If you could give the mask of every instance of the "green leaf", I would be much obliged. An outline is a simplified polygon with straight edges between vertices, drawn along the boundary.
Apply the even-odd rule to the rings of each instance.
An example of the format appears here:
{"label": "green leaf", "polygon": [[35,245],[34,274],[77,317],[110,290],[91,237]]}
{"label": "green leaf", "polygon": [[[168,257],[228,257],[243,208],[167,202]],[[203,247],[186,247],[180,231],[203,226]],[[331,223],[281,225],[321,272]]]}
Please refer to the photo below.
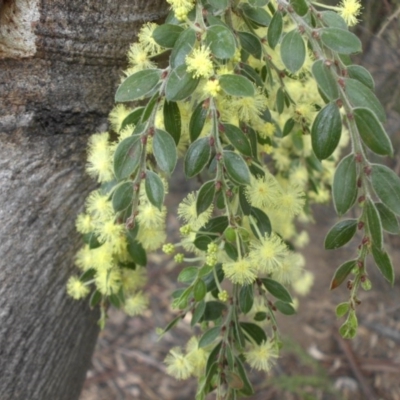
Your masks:
{"label": "green leaf", "polygon": [[206,321],[214,321],[221,317],[223,313],[227,310],[227,306],[224,304],[220,302],[216,301],[207,301],[206,304],[205,313],[204,311],[203,320]]}
{"label": "green leaf", "polygon": [[294,29],[286,34],[283,38],[280,49],[282,62],[283,62],[285,66],[290,72],[295,73],[303,66],[305,60],[306,54],[306,49],[304,41],[301,35],[297,29]]}
{"label": "green leaf", "polygon": [[337,12],[331,11],[323,11],[325,12],[321,12],[321,18],[324,23],[329,27],[333,28],[337,28],[341,29],[346,30],[348,29],[347,25],[345,21]]}
{"label": "green leaf", "polygon": [[132,182],[126,182],[119,186],[118,186],[113,195],[112,199],[112,203],[114,211],[117,212],[122,211],[126,209],[132,204],[133,198],[133,189]]}
{"label": "green leaf", "polygon": [[252,96],[256,93],[252,84],[248,79],[243,76],[230,74],[225,75],[221,75],[219,81],[221,87],[225,92],[226,94],[234,96],[245,97]]}
{"label": "green leaf", "polygon": [[115,102],[128,102],[136,100],[144,97],[148,97],[156,86],[160,80],[161,74],[161,69],[146,69],[135,73],[124,80],[118,88],[115,97]]}
{"label": "green leaf", "polygon": [[264,331],[260,326],[253,323],[247,322],[240,322],[240,328],[251,338],[259,345],[263,344],[261,343],[267,341],[267,337]]}
{"label": "green leaf", "polygon": [[385,111],[383,107],[376,96],[371,90],[356,79],[347,78],[345,81],[345,90],[348,97],[350,101],[354,107],[362,107],[370,109],[377,117],[380,122],[384,123],[386,119]]}
{"label": "green leaf", "polygon": [[168,132],[156,128],[155,134],[153,138],[153,151],[158,167],[163,171],[169,175],[174,171],[177,161],[177,154],[176,145],[174,140]]}
{"label": "green leaf", "polygon": [[213,7],[216,9],[221,10],[223,10],[227,8],[229,4],[229,0],[208,0],[208,3]]}
{"label": "green leaf", "polygon": [[185,65],[185,60],[187,55],[191,53],[195,44],[196,40],[196,32],[192,29],[187,29],[180,33],[180,34],[176,41],[170,56],[170,62],[171,68],[175,69],[180,66]]}
{"label": "green leaf", "polygon": [[127,248],[128,252],[132,259],[135,263],[141,266],[146,266],[147,262],[147,257],[146,252],[141,244],[141,243],[136,240],[132,240],[129,236],[127,236],[128,242]]}
{"label": "green leaf", "polygon": [[356,200],[358,188],[357,187],[357,183],[356,166],[354,154],[352,153],[341,160],[334,175],[333,185],[332,190],[333,200],[336,212],[340,216],[344,214],[352,207]]}
{"label": "green leaf", "polygon": [[280,114],[283,112],[285,104],[285,95],[284,90],[280,87],[277,92],[276,95],[276,109],[279,114]]}
{"label": "green leaf", "polygon": [[277,309],[279,311],[283,314],[288,316],[293,315],[297,312],[296,311],[292,305],[286,302],[280,301],[282,300],[277,300],[274,304],[274,305]]}
{"label": "green leaf", "polygon": [[260,59],[262,55],[262,46],[260,41],[258,37],[248,32],[236,32],[239,37],[240,44],[243,49],[248,53],[252,55],[257,59]]}
{"label": "green leaf", "polygon": [[164,329],[162,333],[163,334],[167,333],[170,330],[175,326],[176,326],[181,319],[181,316],[177,316],[179,317],[174,318]]}
{"label": "green leaf", "polygon": [[206,302],[204,301],[200,301],[196,307],[194,311],[192,316],[191,323],[190,323],[192,327],[198,322],[200,321],[203,316],[206,306]]}
{"label": "green leaf", "polygon": [[251,309],[253,305],[254,301],[254,292],[253,285],[245,285],[241,287],[241,288],[239,296],[239,304],[240,308],[243,313],[243,314],[247,314]]}
{"label": "green leaf", "polygon": [[92,294],[90,298],[89,303],[90,308],[94,308],[97,304],[99,304],[102,298],[102,294],[97,290],[95,290]]}
{"label": "green leaf", "polygon": [[337,28],[331,27],[333,28],[324,28],[320,30],[320,37],[323,44],[332,50],[342,54],[349,54],[358,53],[362,51],[362,45],[360,39],[356,35],[349,31],[344,29]]}
{"label": "green leaf", "polygon": [[140,139],[140,135],[134,135],[125,139],[121,142],[118,145],[114,155],[114,172],[117,179],[120,180],[124,179],[128,177],[136,170],[138,166],[140,161],[140,157],[142,149],[142,144]]}
{"label": "green leaf", "polygon": [[197,215],[199,215],[208,209],[212,203],[214,199],[215,193],[215,181],[211,180],[202,185],[198,193],[196,203],[196,209]]}
{"label": "green leaf", "polygon": [[[251,217],[255,220],[258,230],[261,234],[262,236],[269,235],[271,234],[272,230],[271,223],[269,217],[262,210],[255,207],[251,207],[250,213]],[[257,231],[254,227],[252,223],[250,225],[254,235],[260,239]]]}
{"label": "green leaf", "polygon": [[292,130],[295,125],[295,122],[293,118],[289,118],[285,123],[282,134],[283,137],[287,136]]}
{"label": "green leaf", "polygon": [[[212,242],[216,237],[223,233],[229,224],[227,216],[220,216],[211,219],[200,229],[197,235],[194,243],[199,250],[207,251],[208,244]],[[207,233],[201,233],[204,232],[209,232],[214,233],[219,235],[210,235]]]}
{"label": "green leaf", "polygon": [[226,169],[228,175],[231,181],[239,185],[250,185],[250,173],[248,167],[246,163],[240,155],[232,151],[224,151],[223,154],[224,165]]}
{"label": "green leaf", "polygon": [[198,279],[195,284],[193,289],[193,293],[195,301],[199,302],[199,301],[203,300],[207,292],[207,288],[205,283],[202,279]]}
{"label": "green leaf", "polygon": [[229,258],[233,260],[233,261],[237,261],[238,257],[238,253],[236,247],[232,244],[228,242],[225,242],[224,249]]}
{"label": "green leaf", "polygon": [[230,29],[222,25],[213,25],[207,29],[206,39],[205,41],[207,45],[210,49],[212,53],[216,58],[223,59],[229,59],[233,57],[235,53],[236,49],[236,44],[235,39]]}
{"label": "green leaf", "polygon": [[269,25],[271,21],[271,17],[270,15],[264,8],[260,7],[253,7],[248,4],[244,3],[240,5],[246,17],[256,24],[260,26],[264,26],[265,27],[269,26]]}
{"label": "green leaf", "polygon": [[366,108],[354,108],[354,118],[360,135],[363,141],[371,150],[377,154],[382,155],[393,155],[393,149],[392,144],[389,138],[382,125],[378,120],[374,113],[370,109]]}
{"label": "green leaf", "polygon": [[239,357],[235,357],[235,362],[237,370],[244,384],[243,388],[239,392],[245,396],[250,396],[254,394],[254,390],[249,379],[248,379],[245,368],[244,367],[242,362]]}
{"label": "green leaf", "polygon": [[293,301],[290,294],[284,286],[278,282],[270,278],[262,278],[261,280],[264,286],[267,290],[270,293],[275,297],[280,300],[287,303],[292,303]]}
{"label": "green leaf", "polygon": [[339,304],[336,308],[336,316],[339,318],[345,315],[349,311],[350,307],[348,302],[347,302]]}
{"label": "green leaf", "polygon": [[274,49],[279,42],[282,34],[283,24],[283,20],[281,12],[277,11],[276,11],[270,23],[267,34],[267,38],[269,46],[273,49]]}
{"label": "green leaf", "polygon": [[179,108],[176,102],[170,101],[165,100],[163,108],[164,123],[165,129],[172,137],[174,140],[176,145],[178,145],[181,135],[181,117]]}
{"label": "green leaf", "polygon": [[208,136],[197,140],[190,145],[185,156],[184,163],[184,168],[186,178],[191,178],[200,173],[208,163],[211,155],[211,149]]}
{"label": "green leaf", "polygon": [[152,36],[156,43],[163,47],[168,48],[173,48],[176,42],[183,30],[182,26],[176,25],[168,24],[164,24],[156,27],[154,31]]}
{"label": "green leaf", "polygon": [[394,171],[383,165],[373,164],[372,167],[371,179],[374,190],[377,195],[384,205],[396,215],[400,215],[400,180]]}
{"label": "green leaf", "polygon": [[241,75],[245,76],[247,78],[253,82],[256,86],[263,87],[264,84],[261,78],[259,73],[255,71],[252,67],[244,63],[241,63],[240,66]]}
{"label": "green leaf", "polygon": [[335,273],[331,282],[330,289],[332,290],[340,286],[350,273],[352,270],[356,265],[356,260],[352,260],[344,263],[340,266],[338,268],[335,272]]}
{"label": "green leaf", "polygon": [[373,202],[367,199],[364,206],[364,210],[366,218],[366,222],[367,222],[371,237],[372,243],[374,246],[380,249],[383,245],[383,239],[382,226],[379,214]]}
{"label": "green leaf", "polygon": [[357,80],[367,87],[372,90],[374,90],[375,86],[375,84],[372,76],[369,72],[368,70],[361,66],[357,65],[351,65],[347,67],[348,76],[353,79]]}
{"label": "green leaf", "polygon": [[395,235],[400,234],[400,228],[398,220],[394,213],[393,213],[382,203],[375,203],[375,205],[379,213],[383,229],[388,232]]}
{"label": "green leaf", "polygon": [[327,235],[325,239],[325,244],[324,242],[325,249],[335,249],[340,247],[349,242],[355,234],[357,229],[357,219],[348,219],[339,222],[331,228]]}
{"label": "green leaf", "polygon": [[131,113],[126,116],[121,125],[120,131],[124,129],[126,126],[131,125],[135,125],[140,121],[144,108],[145,107],[137,107],[139,108],[135,108]]}
{"label": "green leaf", "polygon": [[152,171],[148,170],[146,171],[145,188],[147,197],[151,204],[157,208],[161,211],[164,200],[164,185],[160,177]]}
{"label": "green leaf", "polygon": [[205,102],[200,102],[196,107],[192,114],[189,125],[189,133],[191,142],[194,142],[199,136],[200,135],[205,123],[206,118],[208,113],[208,107],[205,107]]}
{"label": "green leaf", "polygon": [[312,72],[317,82],[319,88],[322,93],[330,100],[335,100],[339,98],[338,84],[335,79],[330,70],[330,67],[325,64],[323,60],[318,60],[313,63],[312,68]]}
{"label": "green leaf", "polygon": [[179,274],[177,278],[177,282],[190,283],[192,282],[197,278],[199,270],[197,267],[190,266],[192,267],[187,267],[182,270]]}
{"label": "green leaf", "polygon": [[[155,92],[145,107],[142,114],[140,124],[135,127],[135,129],[134,133],[139,133],[143,132],[146,127],[145,121],[146,122],[147,122],[151,115],[155,107],[158,102],[159,96],[160,96],[158,92]],[[140,128],[140,132],[137,132],[137,130],[140,126],[141,125],[142,125],[144,129]]]}
{"label": "green leaf", "polygon": [[382,274],[387,281],[392,285],[394,284],[395,275],[394,273],[394,269],[390,258],[386,251],[384,249],[380,249],[373,245],[372,246],[372,254],[376,264]]}
{"label": "green leaf", "polygon": [[204,347],[212,343],[218,338],[220,334],[221,328],[220,326],[217,326],[210,329],[203,334],[199,341],[198,346],[200,348]]}
{"label": "green leaf", "polygon": [[308,10],[308,6],[305,0],[290,0],[290,3],[297,15],[303,16],[307,14]]}
{"label": "green leaf", "polygon": [[250,157],[252,156],[252,153],[249,141],[243,131],[239,128],[233,125],[229,124],[223,124],[224,128],[224,133],[227,137],[231,144],[239,151],[243,154]]}
{"label": "green leaf", "polygon": [[254,317],[254,320],[260,322],[266,320],[268,315],[267,314],[266,312],[257,312]]}
{"label": "green leaf", "polygon": [[79,278],[80,281],[82,282],[86,282],[91,280],[95,277],[96,273],[96,271],[94,268],[90,268],[90,269],[83,272]]}
{"label": "green leaf", "polygon": [[187,65],[183,64],[172,70],[170,74],[166,85],[165,94],[167,101],[178,101],[183,100],[188,97],[193,93],[197,86],[199,82],[199,78],[196,79],[192,78],[192,75],[186,71],[186,66]]}
{"label": "green leaf", "polygon": [[325,159],[332,155],[340,141],[342,126],[341,116],[338,107],[334,102],[328,104],[321,110],[319,112],[313,123],[311,131],[312,145],[315,155],[321,160]]}

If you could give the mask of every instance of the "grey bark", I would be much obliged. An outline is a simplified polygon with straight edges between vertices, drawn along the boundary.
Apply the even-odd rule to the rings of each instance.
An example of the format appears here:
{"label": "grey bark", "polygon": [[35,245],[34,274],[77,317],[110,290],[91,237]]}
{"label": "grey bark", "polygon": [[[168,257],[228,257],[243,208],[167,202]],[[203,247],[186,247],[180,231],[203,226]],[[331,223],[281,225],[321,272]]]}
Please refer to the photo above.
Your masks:
{"label": "grey bark", "polygon": [[77,302],[68,298],[65,292],[65,283],[74,270],[73,257],[80,243],[74,227],[74,220],[93,184],[84,174],[85,145],[88,135],[106,129],[106,116],[112,106],[114,92],[119,81],[127,47],[134,39],[139,26],[146,20],[155,20],[166,14],[166,3],[161,0],[0,0],[0,400],[72,400],[78,398],[98,333],[96,310],[91,311],[85,302]]}

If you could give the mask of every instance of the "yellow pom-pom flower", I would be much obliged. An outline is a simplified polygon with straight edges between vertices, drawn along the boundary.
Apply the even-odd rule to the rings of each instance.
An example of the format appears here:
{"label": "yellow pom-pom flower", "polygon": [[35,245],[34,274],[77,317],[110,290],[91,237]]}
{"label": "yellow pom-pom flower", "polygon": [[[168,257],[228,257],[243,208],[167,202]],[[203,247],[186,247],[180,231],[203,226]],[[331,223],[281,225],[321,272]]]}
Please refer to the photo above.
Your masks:
{"label": "yellow pom-pom flower", "polygon": [[198,217],[196,207],[196,196],[193,192],[188,194],[186,198],[179,204],[178,209],[178,216],[182,219],[195,231],[199,229],[208,222],[211,216],[213,209],[212,204],[207,210],[202,212]]}
{"label": "yellow pom-pom flower", "polygon": [[166,371],[170,375],[179,380],[186,379],[190,377],[194,370],[194,366],[191,360],[186,356],[182,352],[180,348],[172,348],[164,361],[167,365]]}
{"label": "yellow pom-pom flower", "polygon": [[133,316],[141,314],[147,309],[148,305],[148,297],[144,296],[142,292],[138,292],[140,293],[137,293],[133,296],[128,297],[125,301],[124,308],[125,311],[128,315]]}
{"label": "yellow pom-pom flower", "polygon": [[202,77],[207,78],[211,77],[214,73],[213,64],[210,57],[211,57],[210,50],[206,47],[200,46],[199,48],[195,48],[185,59],[187,67],[187,72],[192,73],[193,78],[198,78]]}
{"label": "yellow pom-pom flower", "polygon": [[264,235],[260,240],[252,241],[251,244],[251,249],[249,256],[253,264],[257,266],[258,270],[262,273],[269,273],[273,272],[281,266],[284,259],[288,253],[287,247],[282,241],[279,236],[272,232],[271,235]]}
{"label": "yellow pom-pom flower", "polygon": [[82,299],[83,298],[87,296],[90,291],[88,287],[82,282],[81,282],[79,278],[75,276],[71,276],[73,277],[70,277],[67,283],[67,291],[68,295],[69,295],[76,300]]}
{"label": "yellow pom-pom flower", "polygon": [[154,30],[159,26],[155,23],[147,22],[149,23],[144,24],[141,28],[138,35],[139,42],[143,49],[149,53],[150,55],[154,55],[160,53],[162,49],[160,45],[154,40],[153,36]]}
{"label": "yellow pom-pom flower", "polygon": [[246,186],[245,193],[246,197],[251,204],[255,207],[260,208],[270,207],[275,205],[280,195],[281,189],[278,183],[273,175],[268,172],[266,172],[264,177],[260,178],[256,178],[252,177],[250,185]]}
{"label": "yellow pom-pom flower", "polygon": [[233,262],[223,263],[223,270],[225,275],[231,282],[236,284],[247,285],[253,283],[257,277],[256,274],[255,264],[253,263],[247,258],[243,258]]}
{"label": "yellow pom-pom flower", "polygon": [[245,352],[245,357],[248,364],[253,368],[257,370],[265,371],[269,371],[278,357],[278,353],[275,346],[272,342],[268,341],[263,341],[260,345],[254,344]]}
{"label": "yellow pom-pom flower", "polygon": [[359,20],[356,18],[360,15],[361,11],[361,4],[359,0],[343,0],[337,10],[338,11],[340,16],[344,19],[349,26],[353,26],[357,24]]}

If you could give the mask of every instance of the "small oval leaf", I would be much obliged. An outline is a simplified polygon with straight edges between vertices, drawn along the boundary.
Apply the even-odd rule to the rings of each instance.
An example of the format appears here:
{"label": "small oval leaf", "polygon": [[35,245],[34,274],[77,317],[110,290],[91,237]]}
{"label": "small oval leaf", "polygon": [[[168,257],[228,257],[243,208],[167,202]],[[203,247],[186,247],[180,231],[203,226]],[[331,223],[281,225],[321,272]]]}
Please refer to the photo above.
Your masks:
{"label": "small oval leaf", "polygon": [[151,93],[160,80],[161,74],[161,69],[148,69],[146,70],[139,71],[128,77],[124,80],[118,88],[115,97],[115,102],[128,102],[136,100],[141,98],[148,97]]}
{"label": "small oval leaf", "polygon": [[185,65],[185,60],[187,55],[192,52],[194,46],[196,41],[196,32],[192,29],[187,29],[180,33],[176,41],[171,53],[170,60],[171,68],[177,68],[178,66]]}
{"label": "small oval leaf", "polygon": [[239,298],[239,304],[241,311],[245,314],[246,314],[250,311],[253,306],[254,300],[254,292],[253,285],[243,285],[240,291]]}
{"label": "small oval leaf", "polygon": [[369,71],[365,68],[359,65],[351,65],[347,67],[348,76],[353,79],[357,80],[367,87],[372,90],[374,90],[375,86],[375,84],[372,76]]}
{"label": "small oval leaf", "polygon": [[200,135],[205,123],[206,118],[208,113],[208,107],[205,107],[205,103],[204,102],[200,102],[196,107],[192,114],[189,125],[189,133],[191,142],[194,142],[199,136]]}
{"label": "small oval leaf", "polygon": [[357,219],[349,219],[345,220],[339,222],[330,229],[325,239],[325,244],[324,242],[325,249],[335,249],[340,247],[349,242],[355,234],[357,229]]}
{"label": "small oval leaf", "polygon": [[275,297],[280,300],[287,303],[292,303],[293,301],[290,294],[284,286],[278,282],[270,278],[262,278],[261,280],[264,286],[267,290],[270,293]]}
{"label": "small oval leaf", "polygon": [[332,28],[324,28],[320,30],[320,36],[322,43],[332,50],[342,54],[351,54],[361,52],[362,46],[360,39],[356,35],[349,31],[344,29],[336,28],[330,27]]}
{"label": "small oval leaf", "polygon": [[393,213],[382,203],[376,203],[375,205],[379,213],[381,220],[383,229],[388,232],[395,235],[400,234],[400,226],[397,218],[394,213]]}
{"label": "small oval leaf", "polygon": [[357,194],[357,183],[356,166],[354,154],[352,153],[342,159],[338,166],[334,175],[333,185],[332,190],[333,200],[336,212],[340,216],[344,214],[352,207],[356,200]]}
{"label": "small oval leaf", "polygon": [[250,157],[252,156],[252,152],[249,141],[243,131],[239,128],[233,125],[229,124],[223,124],[224,128],[224,133],[227,137],[231,144],[239,151],[243,154]]}
{"label": "small oval leaf", "polygon": [[324,95],[330,100],[335,100],[339,98],[339,94],[338,85],[335,79],[330,70],[330,67],[326,65],[323,60],[316,60],[312,66],[312,72],[317,82],[319,88]]}
{"label": "small oval leaf", "polygon": [[221,87],[226,94],[234,96],[245,97],[252,96],[256,93],[252,84],[248,79],[243,76],[230,74],[221,75],[219,81]]}
{"label": "small oval leaf", "polygon": [[386,280],[392,285],[394,284],[395,275],[394,273],[394,269],[390,258],[386,251],[384,249],[380,249],[374,246],[372,246],[372,253],[374,260],[380,271]]}
{"label": "small oval leaf", "polygon": [[372,167],[371,179],[374,190],[377,195],[384,205],[396,215],[400,215],[400,178],[396,175],[394,171],[383,165],[377,164],[373,164]]}
{"label": "small oval leaf", "polygon": [[199,83],[199,79],[194,79],[191,74],[186,71],[186,66],[187,65],[183,64],[172,70],[169,76],[166,86],[165,91],[166,99],[169,101],[178,101],[183,100],[191,95],[194,91]]}
{"label": "small oval leaf", "polygon": [[174,140],[176,145],[178,145],[181,135],[181,117],[179,107],[176,102],[164,100],[164,104],[163,109],[164,122],[165,130],[171,135]]}
{"label": "small oval leaf", "polygon": [[239,185],[250,185],[250,172],[246,163],[240,155],[232,151],[224,151],[223,154],[224,165],[228,174],[230,179],[235,183]]}
{"label": "small oval leaf", "polygon": [[213,25],[207,29],[207,33],[205,42],[210,49],[212,53],[216,58],[223,59],[229,59],[233,57],[235,53],[236,49],[236,44],[235,39],[230,29],[222,25]]}
{"label": "small oval leaf", "polygon": [[200,173],[208,163],[211,155],[211,148],[209,142],[209,137],[204,137],[206,138],[201,138],[192,143],[188,149],[184,161],[184,166],[185,174],[187,178],[191,178]]}
{"label": "small oval leaf", "polygon": [[382,226],[379,214],[373,202],[369,200],[367,200],[364,205],[366,219],[371,237],[372,245],[380,249],[381,249],[383,245],[383,241]]}
{"label": "small oval leaf", "polygon": [[260,41],[258,37],[251,33],[247,32],[237,32],[237,33],[239,37],[240,44],[244,50],[248,53],[252,55],[257,59],[260,59],[262,55],[262,46]]}
{"label": "small oval leaf", "polygon": [[139,164],[141,151],[142,151],[142,144],[139,135],[134,135],[125,139],[121,142],[118,145],[114,155],[114,171],[115,175],[118,180],[124,179],[128,177],[135,171]]}
{"label": "small oval leaf", "polygon": [[215,181],[211,180],[202,185],[198,193],[196,203],[196,209],[197,215],[201,215],[200,214],[208,209],[212,203],[214,199],[215,193]]}
{"label": "small oval leaf", "polygon": [[283,38],[280,49],[282,61],[287,69],[292,73],[296,73],[303,65],[305,60],[306,54],[306,49],[304,41],[301,35],[297,29],[294,29],[286,34]]}
{"label": "small oval leaf", "polygon": [[160,210],[161,210],[164,200],[164,185],[160,177],[152,171],[148,170],[146,171],[145,188],[147,197],[151,204]]}
{"label": "small oval leaf", "polygon": [[174,140],[169,133],[163,130],[156,129],[155,134],[153,138],[153,153],[157,163],[158,167],[163,171],[169,175],[172,173],[175,168],[177,161],[177,154],[176,145]]}
{"label": "small oval leaf", "polygon": [[118,186],[114,193],[112,198],[112,202],[113,208],[115,212],[119,212],[124,210],[128,208],[132,203],[133,199],[133,192],[134,194],[132,183],[130,182],[126,182],[119,186]]}
{"label": "small oval leaf", "polygon": [[180,34],[181,34],[183,30],[182,26],[169,24],[164,24],[156,27],[156,28],[153,32],[153,39],[161,46],[167,48],[173,48]]}
{"label": "small oval leaf", "polygon": [[328,158],[335,150],[340,140],[342,128],[342,123],[340,113],[336,103],[331,102],[320,111],[315,119],[311,129],[312,145],[315,155],[321,160]]}
{"label": "small oval leaf", "polygon": [[273,49],[274,49],[279,42],[282,34],[283,24],[283,20],[281,12],[277,11],[276,11],[270,23],[267,34],[267,38],[269,46]]}
{"label": "small oval leaf", "polygon": [[330,289],[332,290],[340,286],[350,273],[352,270],[356,265],[356,260],[352,260],[344,263],[340,266],[339,266],[335,272],[335,273],[331,282]]}
{"label": "small oval leaf", "polygon": [[217,326],[210,329],[203,334],[199,341],[198,346],[200,348],[204,347],[212,343],[218,338],[220,334],[221,328],[220,326]]}
{"label": "small oval leaf", "polygon": [[392,144],[389,138],[382,125],[378,120],[374,113],[370,109],[364,108],[354,108],[354,118],[360,135],[363,141],[368,147],[370,149],[377,154],[382,155],[393,155],[393,149]]}

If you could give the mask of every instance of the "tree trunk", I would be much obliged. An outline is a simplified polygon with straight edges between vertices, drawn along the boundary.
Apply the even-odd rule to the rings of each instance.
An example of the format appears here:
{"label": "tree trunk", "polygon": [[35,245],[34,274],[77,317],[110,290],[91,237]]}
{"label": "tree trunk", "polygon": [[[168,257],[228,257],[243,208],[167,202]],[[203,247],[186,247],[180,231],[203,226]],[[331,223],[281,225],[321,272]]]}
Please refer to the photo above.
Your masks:
{"label": "tree trunk", "polygon": [[166,3],[160,0],[0,0],[0,302],[0,400],[72,400],[78,398],[98,333],[98,312],[90,310],[85,302],[77,302],[68,298],[65,292],[65,284],[73,269],[73,257],[80,244],[74,226],[74,220],[93,184],[84,173],[86,139],[89,134],[107,129],[107,115],[112,106],[114,92],[119,81],[127,47],[133,41],[142,21],[158,19],[165,15]]}

